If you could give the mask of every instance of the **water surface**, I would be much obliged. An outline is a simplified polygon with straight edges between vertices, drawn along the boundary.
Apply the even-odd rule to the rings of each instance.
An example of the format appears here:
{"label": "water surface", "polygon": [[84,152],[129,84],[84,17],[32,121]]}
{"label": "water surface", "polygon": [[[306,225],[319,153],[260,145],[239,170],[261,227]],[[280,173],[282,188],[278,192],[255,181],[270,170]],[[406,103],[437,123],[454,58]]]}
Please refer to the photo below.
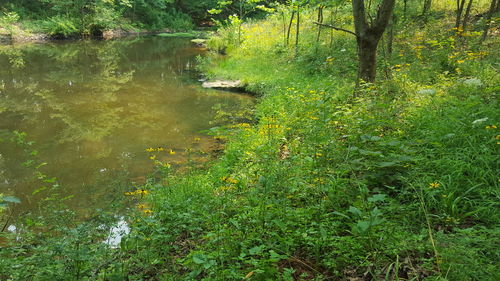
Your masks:
{"label": "water surface", "polygon": [[[213,126],[212,122],[218,107],[228,111],[251,107],[252,100],[246,96],[200,88],[195,70],[196,56],[201,55],[203,50],[192,45],[189,40],[153,37],[127,40],[62,42],[9,47],[0,45],[0,133],[0,183],[0,193],[21,197],[22,205],[16,207],[19,212],[26,212],[34,209],[45,191],[37,192],[57,183],[66,194],[75,196],[69,201],[72,209],[89,210],[106,204],[110,194],[121,192],[120,185],[138,185],[144,182],[144,176],[153,171],[153,156],[165,163],[179,164],[186,160],[186,148],[207,152],[213,144],[213,138],[201,132]],[[12,131],[26,132],[26,141],[34,144],[12,141]],[[159,147],[165,151],[152,153],[145,150]]]}

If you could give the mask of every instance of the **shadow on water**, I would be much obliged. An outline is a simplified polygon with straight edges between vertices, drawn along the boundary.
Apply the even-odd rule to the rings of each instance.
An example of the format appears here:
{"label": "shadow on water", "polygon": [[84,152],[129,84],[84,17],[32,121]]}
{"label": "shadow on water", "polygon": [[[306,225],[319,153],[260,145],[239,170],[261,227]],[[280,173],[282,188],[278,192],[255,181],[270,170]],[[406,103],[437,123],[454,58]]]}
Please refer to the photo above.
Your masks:
{"label": "shadow on water", "polygon": [[65,194],[73,196],[67,203],[78,212],[85,212],[108,205],[113,196],[123,191],[118,187],[143,183],[145,175],[151,172],[154,167],[146,148],[164,147],[166,152],[154,154],[162,161],[175,163],[183,161],[183,151],[193,146],[202,151],[209,151],[213,142],[212,138],[199,132],[211,127],[210,122],[216,114],[214,108],[233,110],[252,107],[251,97],[223,92],[203,89],[197,84],[195,66],[197,56],[202,54],[203,50],[195,47],[186,39],[150,37],[124,40],[63,42],[18,46],[0,47],[0,130],[7,132],[26,132],[26,141],[21,144],[0,135],[0,193],[15,195],[23,201],[17,208],[17,212],[29,212],[35,210],[46,186],[54,183],[54,177]]}

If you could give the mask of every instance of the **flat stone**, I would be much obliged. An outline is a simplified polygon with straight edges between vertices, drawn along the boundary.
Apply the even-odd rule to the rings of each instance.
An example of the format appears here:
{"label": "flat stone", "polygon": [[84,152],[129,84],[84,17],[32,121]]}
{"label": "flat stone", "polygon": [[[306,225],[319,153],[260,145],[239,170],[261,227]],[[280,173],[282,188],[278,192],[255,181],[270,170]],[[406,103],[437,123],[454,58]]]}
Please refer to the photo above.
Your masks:
{"label": "flat stone", "polygon": [[207,81],[202,83],[202,87],[207,88],[217,89],[232,90],[240,90],[244,88],[242,82],[239,80],[233,80],[235,81],[227,80],[218,80],[214,81]]}
{"label": "flat stone", "polygon": [[202,47],[206,46],[206,44],[207,40],[205,39],[192,39],[191,42],[198,46],[202,46]]}

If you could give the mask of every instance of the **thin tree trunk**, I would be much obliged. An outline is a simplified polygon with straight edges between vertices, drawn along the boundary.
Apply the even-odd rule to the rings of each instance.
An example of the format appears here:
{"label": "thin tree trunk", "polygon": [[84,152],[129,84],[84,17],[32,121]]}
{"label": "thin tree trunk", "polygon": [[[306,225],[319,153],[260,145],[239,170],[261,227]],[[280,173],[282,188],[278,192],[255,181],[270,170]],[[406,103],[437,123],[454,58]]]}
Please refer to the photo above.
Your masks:
{"label": "thin tree trunk", "polygon": [[[334,36],[334,31],[335,30],[331,29],[330,34],[330,48],[334,47],[333,46]],[[331,18],[330,20],[332,27],[334,23],[334,15],[336,14],[336,10],[332,10],[331,13]]]}
{"label": "thin tree trunk", "polygon": [[485,21],[485,25],[483,31],[483,33],[480,40],[480,43],[484,42],[487,37],[488,32],[490,27],[491,21],[492,16],[496,10],[500,5],[500,1],[496,0],[491,0],[491,3],[490,8],[486,16]]}
{"label": "thin tree trunk", "polygon": [[455,28],[457,28],[457,30],[460,26],[460,22],[461,22],[462,15],[466,0],[456,0],[457,9],[456,10],[456,19]]}
{"label": "thin tree trunk", "polygon": [[409,0],[404,0],[403,15],[404,20],[406,21],[407,19],[407,1]]}
{"label": "thin tree trunk", "polygon": [[297,10],[297,15],[296,32],[295,50],[295,54],[297,55],[298,54],[298,50],[300,35],[300,8],[298,5]]}
{"label": "thin tree trunk", "polygon": [[324,20],[323,13],[323,6],[320,6],[318,9],[318,23],[320,23],[320,25],[318,25],[318,31],[317,38],[316,42],[319,43],[321,35],[322,28],[323,20]]}
{"label": "thin tree trunk", "polygon": [[291,29],[293,22],[293,20],[295,16],[295,11],[292,11],[292,15],[291,15],[289,24],[287,33],[286,44],[287,46],[289,43],[289,42],[291,34]]}
{"label": "thin tree trunk", "polygon": [[395,19],[395,15],[394,14],[389,23],[388,29],[389,28],[387,39],[387,51],[389,58],[391,57],[393,50],[394,32]]}
{"label": "thin tree trunk", "polygon": [[424,2],[423,13],[422,11],[422,16],[426,16],[428,12],[430,12],[432,4],[432,0],[425,0]]}
{"label": "thin tree trunk", "polygon": [[470,14],[470,13],[472,6],[473,0],[469,0],[465,13],[464,18],[462,24],[462,30],[465,32],[468,22]]}
{"label": "thin tree trunk", "polygon": [[287,45],[287,27],[285,13],[283,10],[282,14],[283,24],[283,33],[284,45]]}

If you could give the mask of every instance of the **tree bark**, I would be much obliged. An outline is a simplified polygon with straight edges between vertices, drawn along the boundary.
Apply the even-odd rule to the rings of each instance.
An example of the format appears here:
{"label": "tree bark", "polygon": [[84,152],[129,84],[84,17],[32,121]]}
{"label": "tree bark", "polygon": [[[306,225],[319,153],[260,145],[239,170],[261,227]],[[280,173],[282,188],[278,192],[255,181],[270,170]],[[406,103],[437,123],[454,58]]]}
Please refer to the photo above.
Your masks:
{"label": "tree bark", "polygon": [[389,29],[387,39],[387,51],[389,56],[391,56],[393,52],[394,33],[396,18],[394,14],[392,17],[392,18],[389,23],[388,27]]}
{"label": "tree bark", "polygon": [[352,0],[355,31],[357,41],[359,66],[358,69],[358,78],[366,82],[374,82],[376,78],[376,67],[377,47],[382,36],[390,21],[395,4],[395,0],[383,0],[379,6],[375,20],[370,24],[367,20],[367,16],[364,3],[364,0]]}
{"label": "tree bark", "polygon": [[359,72],[358,74],[359,78],[366,82],[374,82],[376,77],[376,65],[377,49],[378,41],[374,40],[360,40],[358,42]]}
{"label": "tree bark", "polygon": [[492,16],[495,12],[500,6],[500,1],[496,0],[491,0],[491,2],[490,7],[485,19],[485,24],[481,38],[480,43],[484,42],[487,37],[488,32],[490,27],[491,21]]}
{"label": "tree bark", "polygon": [[323,6],[320,6],[318,9],[318,23],[320,23],[320,25],[318,25],[318,30],[316,42],[319,43],[321,35],[322,28],[321,24],[323,24],[324,17],[323,16]]}
{"label": "tree bark", "polygon": [[290,44],[289,43],[290,38],[291,34],[291,29],[293,22],[293,20],[295,16],[295,11],[292,11],[291,18],[290,16],[290,21],[288,27],[286,42],[286,45]]}
{"label": "tree bark", "polygon": [[462,15],[466,0],[456,0],[456,19],[455,28],[459,29],[458,28],[460,27],[460,23],[461,21]]}
{"label": "tree bark", "polygon": [[469,19],[472,6],[473,0],[469,0],[465,13],[462,23],[462,30],[465,32],[468,22]]}
{"label": "tree bark", "polygon": [[298,53],[298,50],[300,38],[300,8],[301,7],[297,6],[297,16],[296,29],[296,33],[295,50],[295,54],[297,57]]}
{"label": "tree bark", "polygon": [[422,15],[423,16],[427,15],[427,14],[431,9],[432,4],[432,0],[425,0],[424,3],[424,5]]}

